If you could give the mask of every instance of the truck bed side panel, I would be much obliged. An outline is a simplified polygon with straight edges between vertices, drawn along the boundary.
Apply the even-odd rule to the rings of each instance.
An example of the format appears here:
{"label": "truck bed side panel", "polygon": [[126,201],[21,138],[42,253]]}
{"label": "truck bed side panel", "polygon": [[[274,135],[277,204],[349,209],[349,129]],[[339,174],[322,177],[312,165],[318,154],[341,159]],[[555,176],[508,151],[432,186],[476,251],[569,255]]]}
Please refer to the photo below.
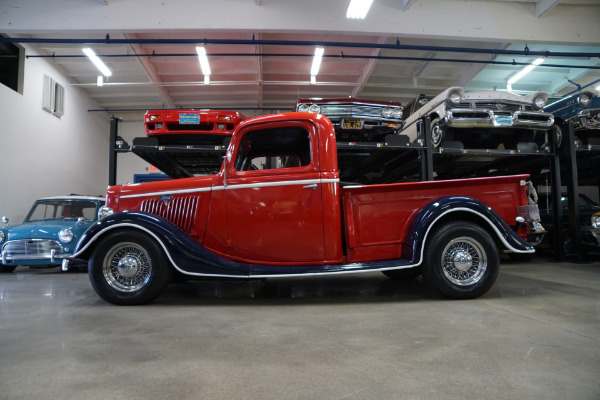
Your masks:
{"label": "truck bed side panel", "polygon": [[456,180],[375,185],[358,187],[346,187],[341,189],[343,202],[346,231],[346,239],[348,262],[403,257],[402,250],[407,230],[416,213],[425,205],[442,197],[449,196],[464,196],[478,199],[495,210],[504,221],[513,226],[518,215],[516,206],[524,203],[523,192],[520,182],[529,176],[525,175],[508,177],[480,178],[464,180]]}

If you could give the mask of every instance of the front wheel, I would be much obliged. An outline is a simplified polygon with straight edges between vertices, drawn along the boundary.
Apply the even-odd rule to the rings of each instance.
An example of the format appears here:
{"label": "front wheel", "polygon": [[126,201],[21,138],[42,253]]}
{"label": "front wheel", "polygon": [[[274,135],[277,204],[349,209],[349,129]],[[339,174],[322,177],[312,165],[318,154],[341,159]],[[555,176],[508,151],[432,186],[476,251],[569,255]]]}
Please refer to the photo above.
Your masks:
{"label": "front wheel", "polygon": [[479,226],[468,222],[454,222],[442,226],[434,231],[426,246],[422,269],[423,280],[435,293],[444,297],[456,299],[469,299],[479,297],[488,291],[496,280],[499,270],[499,256],[495,243],[489,234]]}
{"label": "front wheel", "polygon": [[445,129],[443,125],[441,123],[439,118],[436,118],[431,121],[430,127],[431,129],[431,138],[433,147],[435,148],[439,147],[445,135]]}
{"label": "front wheel", "polygon": [[89,261],[88,272],[92,285],[100,297],[111,303],[119,305],[136,305],[150,303],[164,291],[171,279],[171,272],[161,247],[156,243],[154,239],[142,232],[129,230],[112,233],[101,241],[95,249]]}

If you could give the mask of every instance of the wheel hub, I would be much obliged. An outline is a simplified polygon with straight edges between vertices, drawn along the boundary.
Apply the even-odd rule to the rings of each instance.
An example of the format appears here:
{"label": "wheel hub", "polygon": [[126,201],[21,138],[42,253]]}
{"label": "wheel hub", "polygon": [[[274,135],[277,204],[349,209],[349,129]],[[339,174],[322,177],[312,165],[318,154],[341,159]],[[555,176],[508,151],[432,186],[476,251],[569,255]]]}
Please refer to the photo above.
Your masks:
{"label": "wheel hub", "polygon": [[464,272],[469,270],[473,264],[473,258],[468,252],[462,251],[457,251],[454,255],[452,259],[453,265],[457,270]]}
{"label": "wheel hub", "polygon": [[118,273],[122,276],[128,278],[135,276],[140,268],[142,264],[140,260],[136,257],[130,255],[126,255],[119,260],[117,266]]}

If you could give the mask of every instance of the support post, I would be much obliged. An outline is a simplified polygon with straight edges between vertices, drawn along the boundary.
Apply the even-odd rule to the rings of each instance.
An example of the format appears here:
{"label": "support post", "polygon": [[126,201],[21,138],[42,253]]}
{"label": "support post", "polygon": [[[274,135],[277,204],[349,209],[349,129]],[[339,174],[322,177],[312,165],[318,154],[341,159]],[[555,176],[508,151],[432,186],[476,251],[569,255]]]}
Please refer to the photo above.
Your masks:
{"label": "support post", "polygon": [[116,144],[118,132],[118,125],[119,119],[113,116],[110,119],[110,126],[109,149],[109,168],[108,185],[112,186],[116,185],[117,157],[117,146]]}
{"label": "support post", "polygon": [[431,120],[429,116],[422,117],[424,140],[425,140],[425,150],[420,152],[421,164],[420,177],[422,181],[434,181],[433,172],[433,147],[431,135]]}
{"label": "support post", "polygon": [[572,260],[579,263],[583,261],[583,250],[581,242],[581,237],[579,205],[579,193],[576,149],[574,143],[574,129],[573,122],[569,121],[566,131],[567,135],[563,137],[564,149],[564,161],[567,167],[566,170],[567,177],[566,177],[569,217],[569,230],[571,246],[571,250],[573,254]]}

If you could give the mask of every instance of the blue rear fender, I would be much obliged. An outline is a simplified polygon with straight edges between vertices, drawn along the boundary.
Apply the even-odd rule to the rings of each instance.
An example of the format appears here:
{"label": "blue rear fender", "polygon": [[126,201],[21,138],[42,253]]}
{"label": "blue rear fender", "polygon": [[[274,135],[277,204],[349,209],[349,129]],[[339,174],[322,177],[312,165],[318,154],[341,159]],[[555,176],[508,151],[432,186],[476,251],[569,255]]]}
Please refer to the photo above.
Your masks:
{"label": "blue rear fender", "polygon": [[535,253],[534,247],[519,236],[493,209],[477,199],[460,196],[448,196],[436,200],[428,204],[419,211],[411,223],[406,236],[404,253],[409,260],[411,264],[421,264],[423,257],[424,245],[432,230],[448,222],[455,221],[468,221],[477,224],[489,233],[502,248],[514,253]]}
{"label": "blue rear fender", "polygon": [[248,277],[250,265],[231,261],[217,255],[207,249],[195,241],[187,234],[168,221],[153,214],[135,211],[126,211],[109,215],[91,226],[83,235],[77,244],[73,258],[88,260],[91,256],[95,247],[105,238],[112,234],[126,230],[136,230],[144,232],[153,238],[163,250],[174,269],[188,275],[231,277]]}

